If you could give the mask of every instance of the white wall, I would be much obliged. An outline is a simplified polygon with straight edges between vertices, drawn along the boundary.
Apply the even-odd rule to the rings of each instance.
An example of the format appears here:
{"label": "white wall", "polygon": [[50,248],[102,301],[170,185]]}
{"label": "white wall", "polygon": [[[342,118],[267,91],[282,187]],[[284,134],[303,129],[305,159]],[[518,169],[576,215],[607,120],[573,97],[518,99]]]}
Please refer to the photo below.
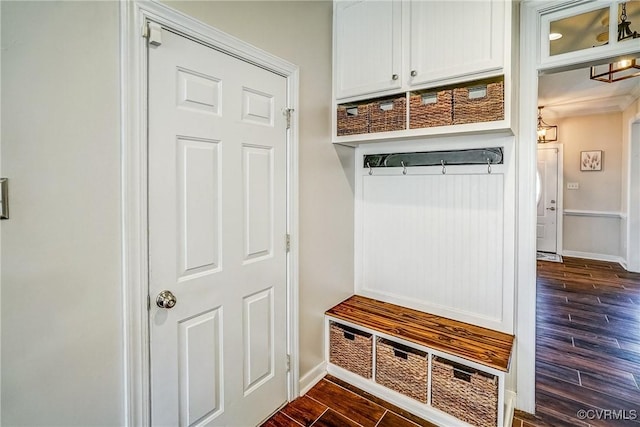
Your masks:
{"label": "white wall", "polygon": [[218,1],[212,2],[190,1],[166,1],[165,3],[191,16],[295,64],[300,67],[300,135],[300,349],[301,355],[300,376],[303,377],[323,362],[323,312],[353,293],[353,159],[353,149],[334,147],[331,142],[332,1]]}
{"label": "white wall", "polygon": [[2,171],[10,179],[11,219],[2,223],[2,331],[2,425],[90,426],[123,424],[122,327],[119,173],[118,2],[17,2],[1,1],[2,56]]}
{"label": "white wall", "polygon": [[[563,235],[563,252],[603,258],[617,259],[620,255],[620,239],[622,176],[623,155],[622,150],[622,116],[620,112],[593,115],[570,117],[556,120],[559,130],[559,140],[564,146],[564,177],[565,187],[563,191],[565,213]],[[603,150],[603,171],[586,171],[580,170],[580,151]],[[566,183],[579,183],[579,190],[567,190]],[[610,216],[602,216],[598,214],[590,214],[589,210],[605,214]]]}
{"label": "white wall", "polygon": [[[634,259],[627,259],[631,248],[632,256],[640,253],[640,235],[627,236],[628,221],[630,220],[633,234],[640,230],[640,225],[638,216],[640,212],[640,170],[640,125],[637,121],[640,116],[640,98],[638,98],[625,109],[622,114],[622,156],[623,160],[622,165],[621,210],[626,215],[621,222],[621,237],[620,254],[625,260],[628,268],[634,271],[640,271],[640,260],[637,255]],[[628,187],[628,173],[631,173],[630,182],[635,183],[635,186]],[[632,135],[630,124],[635,121],[633,129],[638,135]],[[631,209],[632,205],[635,209]]]}

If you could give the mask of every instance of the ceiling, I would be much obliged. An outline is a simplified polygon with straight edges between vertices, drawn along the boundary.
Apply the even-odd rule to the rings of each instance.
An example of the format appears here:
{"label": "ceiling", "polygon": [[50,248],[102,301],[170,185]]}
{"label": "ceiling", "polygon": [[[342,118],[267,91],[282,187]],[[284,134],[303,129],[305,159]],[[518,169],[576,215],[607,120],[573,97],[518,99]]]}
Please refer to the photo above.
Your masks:
{"label": "ceiling", "polygon": [[[555,117],[592,114],[624,110],[630,103],[640,95],[640,77],[633,78],[613,83],[607,83],[590,80],[588,67],[559,73],[542,75],[539,79],[539,100],[538,105],[545,106],[543,117]],[[550,41],[550,49],[552,54],[584,49],[599,45],[606,41],[609,21],[608,6],[602,9],[560,20],[551,23],[551,30],[562,33],[563,37],[558,40]],[[640,32],[640,2],[627,2],[627,20],[630,24],[631,29]],[[629,41],[635,44],[637,40]],[[618,18],[613,22],[619,22]]]}

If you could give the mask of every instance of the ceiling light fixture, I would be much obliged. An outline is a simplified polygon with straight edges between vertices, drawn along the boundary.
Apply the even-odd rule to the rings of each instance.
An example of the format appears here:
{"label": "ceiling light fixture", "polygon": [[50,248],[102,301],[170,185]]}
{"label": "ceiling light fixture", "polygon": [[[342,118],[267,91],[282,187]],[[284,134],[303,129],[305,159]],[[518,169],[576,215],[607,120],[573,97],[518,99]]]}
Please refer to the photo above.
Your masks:
{"label": "ceiling light fixture", "polygon": [[[602,73],[602,68],[597,69],[604,66],[592,66],[590,69],[590,79],[608,83],[611,83],[630,78],[640,76],[640,65],[636,64],[636,58],[624,59],[618,62],[609,64],[604,64],[605,71]],[[640,34],[636,31],[632,31],[630,28],[631,21],[627,21],[626,8],[626,3],[621,3],[622,7],[617,37],[618,42],[628,39],[640,38]]]}
{"label": "ceiling light fixture", "polygon": [[549,125],[543,121],[542,117],[541,112],[544,106],[538,106],[538,111],[537,134],[537,139],[538,143],[544,143],[553,142],[557,141],[557,133],[558,127],[555,125]]}

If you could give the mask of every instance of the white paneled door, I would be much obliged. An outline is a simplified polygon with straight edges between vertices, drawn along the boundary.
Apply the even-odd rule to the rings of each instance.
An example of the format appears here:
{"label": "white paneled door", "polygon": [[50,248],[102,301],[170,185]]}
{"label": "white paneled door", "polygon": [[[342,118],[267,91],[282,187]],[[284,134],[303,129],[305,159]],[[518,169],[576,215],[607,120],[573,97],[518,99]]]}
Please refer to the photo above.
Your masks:
{"label": "white paneled door", "polygon": [[282,113],[286,105],[286,78],[163,29],[160,46],[149,46],[149,114],[148,175],[151,403],[152,426],[254,426],[287,401],[286,270],[286,120]]}
{"label": "white paneled door", "polygon": [[537,251],[556,253],[557,249],[558,184],[558,148],[538,148],[537,170],[540,186],[537,207]]}

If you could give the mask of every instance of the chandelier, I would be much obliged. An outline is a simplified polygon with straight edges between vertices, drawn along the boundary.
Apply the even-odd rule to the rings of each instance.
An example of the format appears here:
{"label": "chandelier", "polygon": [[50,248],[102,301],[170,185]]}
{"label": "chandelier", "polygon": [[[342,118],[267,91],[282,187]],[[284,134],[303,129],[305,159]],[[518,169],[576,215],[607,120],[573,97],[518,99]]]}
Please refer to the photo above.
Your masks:
{"label": "chandelier", "polygon": [[543,121],[541,113],[543,106],[539,106],[538,109],[537,135],[537,143],[544,143],[553,142],[557,141],[557,125],[549,125]]}
{"label": "chandelier", "polygon": [[[608,83],[612,83],[634,77],[640,76],[640,65],[637,64],[635,58],[631,59],[626,59],[613,63],[604,65],[606,68],[604,72],[598,72],[595,65],[590,68],[590,79]],[[636,31],[632,31],[630,27],[631,22],[627,21],[626,8],[626,3],[621,3],[622,7],[620,21],[618,25],[617,38],[618,41],[640,38],[640,34]]]}

